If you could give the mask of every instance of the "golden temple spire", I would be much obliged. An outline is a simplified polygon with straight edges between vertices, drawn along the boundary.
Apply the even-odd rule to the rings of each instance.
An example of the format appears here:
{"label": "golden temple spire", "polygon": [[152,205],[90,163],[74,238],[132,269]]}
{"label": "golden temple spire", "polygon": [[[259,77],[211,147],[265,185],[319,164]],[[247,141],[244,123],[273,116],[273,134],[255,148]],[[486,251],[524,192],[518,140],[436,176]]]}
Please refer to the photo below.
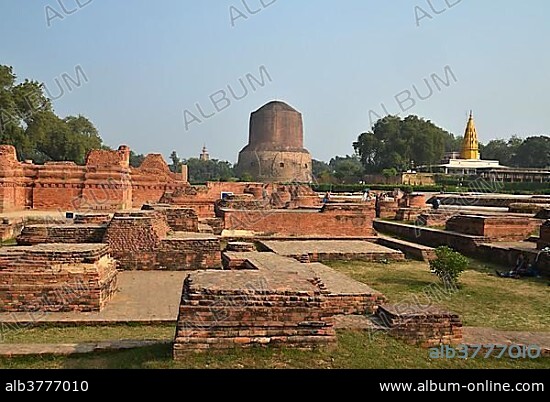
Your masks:
{"label": "golden temple spire", "polygon": [[480,159],[479,146],[477,131],[474,122],[473,117],[473,113],[471,110],[465,133],[461,151],[460,156],[461,159]]}

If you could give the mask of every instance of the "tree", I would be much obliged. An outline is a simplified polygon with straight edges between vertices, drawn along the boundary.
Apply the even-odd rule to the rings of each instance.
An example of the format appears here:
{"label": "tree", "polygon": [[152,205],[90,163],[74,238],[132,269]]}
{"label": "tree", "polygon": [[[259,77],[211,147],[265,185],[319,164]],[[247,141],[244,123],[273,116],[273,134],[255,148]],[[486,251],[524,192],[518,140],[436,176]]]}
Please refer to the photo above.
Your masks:
{"label": "tree", "polygon": [[445,133],[448,135],[445,135],[444,140],[445,148],[445,152],[460,152],[462,147],[462,145],[464,138],[463,136],[455,136],[454,134],[450,133]]}
{"label": "tree", "polygon": [[93,149],[100,149],[102,146],[102,141],[95,126],[85,117],[81,115],[76,116],[69,116],[64,119],[63,120],[67,126],[69,133],[69,154],[68,158],[79,164],[85,163],[85,158],[89,151]]}
{"label": "tree", "polygon": [[317,183],[334,183],[335,180],[331,166],[325,162],[313,159],[312,164],[312,172],[314,179]]}
{"label": "tree", "polygon": [[50,99],[46,96],[43,84],[26,79],[23,83],[16,84],[16,77],[12,67],[0,65],[0,143],[14,145],[19,159],[31,159],[38,163],[42,163],[49,160],[72,161],[80,164],[84,163],[86,155],[90,150],[103,147],[102,141],[94,125],[84,115],[70,116],[63,119],[56,115],[53,110]]}
{"label": "tree", "polygon": [[523,140],[516,136],[512,136],[509,140],[499,139],[489,141],[486,145],[485,145],[480,148],[482,159],[497,160],[504,166],[513,166],[514,162],[513,160],[519,147],[523,142]]}
{"label": "tree", "polygon": [[138,167],[142,164],[145,158],[145,155],[135,153],[132,149],[130,152],[130,160],[129,162],[131,167],[137,168]]}
{"label": "tree", "polygon": [[202,183],[208,181],[227,181],[234,177],[234,172],[232,164],[226,161],[220,161],[216,159],[205,160],[201,160],[197,158],[190,158],[183,162],[187,165],[189,177],[189,181],[193,183]]}
{"label": "tree", "polygon": [[364,170],[362,165],[358,157],[354,155],[353,156],[347,155],[345,157],[337,156],[331,159],[329,166],[332,169],[333,175],[340,183],[345,184],[352,184],[359,183],[362,179],[364,174]]}
{"label": "tree", "polygon": [[516,166],[530,168],[546,168],[550,167],[550,136],[538,136],[528,137],[518,146],[516,154],[512,157],[512,164]]}
{"label": "tree", "polygon": [[388,116],[376,122],[371,132],[360,134],[353,146],[360,158],[361,162],[367,173],[379,173],[388,168],[395,168],[399,171],[406,171],[414,165],[424,165],[435,164],[441,160],[446,149],[453,147],[456,140],[451,134],[435,125],[430,121],[412,115],[402,119],[397,116]]}
{"label": "tree", "polygon": [[457,289],[459,277],[468,266],[468,259],[461,254],[446,246],[441,246],[435,249],[436,258],[429,261],[429,264],[431,269],[441,280],[446,288]]}
{"label": "tree", "polygon": [[388,183],[390,178],[393,177],[395,177],[398,173],[397,169],[393,168],[387,168],[382,170],[382,173],[386,180],[386,183]]}
{"label": "tree", "polygon": [[174,149],[170,155],[169,159],[170,158],[172,162],[172,163],[169,167],[172,172],[176,172],[176,173],[180,171],[181,164],[182,164],[180,159],[178,156],[176,151]]}

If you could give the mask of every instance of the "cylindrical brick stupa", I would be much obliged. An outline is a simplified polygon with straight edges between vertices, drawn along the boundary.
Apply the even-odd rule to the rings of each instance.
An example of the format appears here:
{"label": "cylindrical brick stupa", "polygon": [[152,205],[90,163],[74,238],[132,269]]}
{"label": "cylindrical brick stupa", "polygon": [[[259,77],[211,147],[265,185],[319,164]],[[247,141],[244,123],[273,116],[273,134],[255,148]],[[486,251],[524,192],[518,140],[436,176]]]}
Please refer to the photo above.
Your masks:
{"label": "cylindrical brick stupa", "polygon": [[312,182],[312,159],[310,154],[303,146],[303,126],[301,113],[284,102],[272,101],[251,114],[249,130],[249,143],[240,152],[236,171],[241,175],[245,174],[254,180],[265,182]]}

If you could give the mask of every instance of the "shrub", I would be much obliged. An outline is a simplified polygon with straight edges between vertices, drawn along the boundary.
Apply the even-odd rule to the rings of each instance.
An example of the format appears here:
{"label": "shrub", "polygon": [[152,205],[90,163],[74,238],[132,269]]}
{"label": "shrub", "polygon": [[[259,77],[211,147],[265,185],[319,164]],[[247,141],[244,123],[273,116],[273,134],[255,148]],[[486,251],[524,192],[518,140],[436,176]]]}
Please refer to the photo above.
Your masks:
{"label": "shrub", "polygon": [[461,254],[446,246],[440,246],[435,251],[437,258],[429,262],[431,270],[440,278],[445,286],[456,288],[458,285],[459,276],[461,275],[468,265],[468,259]]}

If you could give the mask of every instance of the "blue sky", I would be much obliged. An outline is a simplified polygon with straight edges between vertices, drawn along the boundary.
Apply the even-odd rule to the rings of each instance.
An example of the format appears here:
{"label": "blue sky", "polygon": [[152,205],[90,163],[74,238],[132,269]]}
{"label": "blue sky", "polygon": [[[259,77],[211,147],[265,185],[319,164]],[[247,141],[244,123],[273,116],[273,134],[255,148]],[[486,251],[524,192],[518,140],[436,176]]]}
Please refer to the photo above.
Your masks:
{"label": "blue sky", "polygon": [[[361,132],[370,130],[373,113],[383,115],[381,102],[390,114],[419,114],[455,134],[463,134],[469,109],[473,109],[481,142],[517,134],[521,136],[550,134],[550,55],[548,51],[550,2],[543,0],[516,1],[464,0],[332,0],[261,0],[225,0],[109,0],[0,0],[0,64],[12,65],[19,78],[32,78],[45,83],[55,97],[54,108],[62,116],[81,113],[92,120],[109,146],[126,144],[139,153],[160,152],[167,156],[175,149],[181,157],[197,156],[205,142],[212,157],[234,161],[247,139],[249,113],[272,99],[284,100],[303,113],[306,145],[316,159],[353,153],[351,144]],[[76,67],[81,68],[80,85],[64,84],[62,74],[77,78]],[[184,110],[197,114],[201,121],[185,125]],[[246,92],[240,87],[241,78],[249,94],[239,101],[230,96],[228,84],[238,97]],[[220,101],[217,112],[210,98],[222,99],[221,90],[228,94],[228,101]],[[434,83],[433,74],[448,79],[448,85]],[[247,75],[263,80],[263,87],[246,79]],[[200,118],[196,103],[203,111],[210,118]],[[429,99],[421,100],[414,89],[423,97],[433,91]],[[403,101],[404,113],[395,97]],[[270,76],[261,75],[261,65]],[[56,78],[62,85],[62,91],[56,86]]]}

